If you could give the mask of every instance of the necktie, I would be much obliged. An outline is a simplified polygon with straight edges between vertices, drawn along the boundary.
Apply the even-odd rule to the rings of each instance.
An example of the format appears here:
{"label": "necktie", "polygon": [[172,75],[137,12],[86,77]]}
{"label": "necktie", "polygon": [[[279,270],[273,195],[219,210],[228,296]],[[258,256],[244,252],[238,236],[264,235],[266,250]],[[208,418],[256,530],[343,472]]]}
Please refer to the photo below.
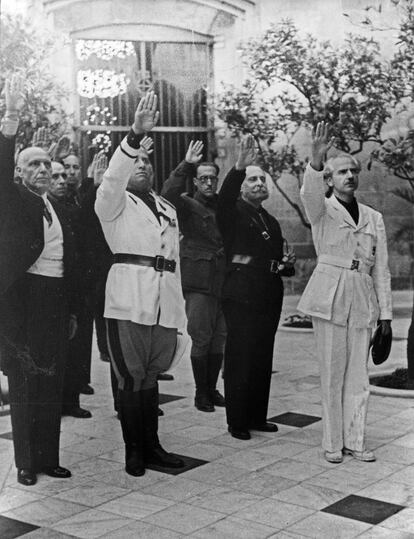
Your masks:
{"label": "necktie", "polygon": [[49,228],[52,224],[53,220],[52,215],[47,205],[46,201],[42,201],[44,202],[43,215],[48,223]]}

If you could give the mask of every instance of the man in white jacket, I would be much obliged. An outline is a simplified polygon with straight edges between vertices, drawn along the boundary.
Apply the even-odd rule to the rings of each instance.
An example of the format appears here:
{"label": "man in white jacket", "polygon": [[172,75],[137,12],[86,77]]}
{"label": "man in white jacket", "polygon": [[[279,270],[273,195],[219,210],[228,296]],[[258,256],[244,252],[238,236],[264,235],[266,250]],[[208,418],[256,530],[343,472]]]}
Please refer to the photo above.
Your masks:
{"label": "man in white jacket", "polygon": [[126,451],[126,472],[135,476],[144,475],[146,465],[174,468],[183,467],[183,461],[162,449],[158,437],[158,394],[157,375],[168,369],[173,358],[177,342],[177,330],[186,327],[186,319],[179,267],[179,234],[175,209],[171,204],[152,191],[153,175],[147,156],[139,148],[141,136],[151,130],[157,121],[157,98],[152,92],[140,100],[130,134],[122,140],[112,157],[97,193],[95,210],[100,220],[106,240],[114,256],[113,263],[107,278],[104,316],[107,320],[108,336],[112,364],[118,381],[119,393],[120,418]]}
{"label": "man in white jacket", "polygon": [[[356,202],[354,194],[358,186],[359,162],[351,155],[343,154],[328,160],[323,171],[323,160],[333,141],[330,137],[328,126],[320,122],[313,133],[312,150],[312,159],[305,172],[301,195],[311,227],[318,263],[299,302],[298,309],[312,316],[320,365],[322,399],[323,445],[326,460],[335,463],[341,462],[344,454],[350,454],[361,461],[375,461],[375,455],[366,449],[364,437],[369,393],[369,383],[367,366],[369,346],[372,330],[380,322],[383,333],[390,333],[392,313],[390,277],[385,230],[382,215],[368,206]],[[325,198],[326,182],[333,193],[329,198]]]}

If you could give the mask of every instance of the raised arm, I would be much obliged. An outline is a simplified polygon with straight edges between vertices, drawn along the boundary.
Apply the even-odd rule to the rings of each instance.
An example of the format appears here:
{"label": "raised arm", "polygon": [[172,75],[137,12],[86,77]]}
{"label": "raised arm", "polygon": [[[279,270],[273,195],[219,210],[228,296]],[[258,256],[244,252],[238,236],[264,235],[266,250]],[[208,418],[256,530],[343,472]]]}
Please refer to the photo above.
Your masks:
{"label": "raised arm", "polygon": [[0,164],[1,168],[0,179],[0,184],[4,187],[13,184],[14,178],[14,172],[15,136],[17,132],[19,120],[19,113],[23,104],[22,96],[23,90],[23,81],[18,75],[13,75],[10,80],[5,80],[5,97],[6,109],[4,117],[1,122],[0,147]]}
{"label": "raised arm", "polygon": [[184,200],[180,195],[186,191],[188,179],[193,179],[195,176],[197,163],[201,160],[204,145],[202,141],[191,141],[188,147],[185,158],[171,173],[169,177],[164,184],[161,194],[174,205],[182,218],[185,211],[185,204]]}
{"label": "raised arm", "polygon": [[152,91],[140,100],[140,101],[135,113],[134,122],[129,135],[123,139],[110,160],[109,165],[103,176],[103,181],[97,191],[97,197],[95,205],[95,210],[99,218],[104,221],[111,221],[118,217],[124,209],[126,202],[125,193],[138,153],[140,145],[140,136],[151,130],[155,125],[158,120],[159,114],[157,110],[157,97]]}
{"label": "raised arm", "polygon": [[245,178],[246,172],[246,167],[254,163],[256,156],[255,142],[252,135],[247,135],[241,142],[238,159],[235,166],[228,173],[224,180],[219,192],[217,212],[217,220],[220,231],[224,235],[233,227],[236,213],[236,203],[239,197],[241,186]]}
{"label": "raised arm", "polygon": [[312,161],[307,165],[304,176],[303,183],[300,193],[302,201],[304,205],[307,216],[311,224],[316,223],[324,214],[326,210],[325,203],[325,185],[323,177],[323,165],[326,154],[334,142],[334,138],[330,136],[329,130],[329,126],[321,121],[312,132]]}

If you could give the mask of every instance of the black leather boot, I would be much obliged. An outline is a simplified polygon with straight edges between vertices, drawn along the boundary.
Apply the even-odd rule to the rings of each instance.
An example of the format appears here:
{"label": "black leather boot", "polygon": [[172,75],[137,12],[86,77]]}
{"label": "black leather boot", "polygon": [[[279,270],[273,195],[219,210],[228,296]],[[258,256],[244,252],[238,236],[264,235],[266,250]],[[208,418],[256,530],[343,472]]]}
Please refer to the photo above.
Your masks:
{"label": "black leather boot", "polygon": [[129,475],[136,476],[140,476],[144,475],[145,471],[143,449],[143,409],[141,396],[141,392],[123,391],[119,390],[119,398],[118,402],[120,419],[125,447],[125,470]]}
{"label": "black leather boot", "polygon": [[210,400],[214,406],[223,407],[225,406],[225,398],[221,394],[216,388],[218,377],[222,366],[223,360],[223,354],[210,354],[208,357],[208,366],[207,370],[208,374],[208,391]]}
{"label": "black leather boot", "polygon": [[159,441],[158,434],[158,405],[159,401],[158,386],[141,391],[143,407],[144,429],[144,452],[145,464],[154,465],[167,468],[180,468],[185,465],[183,461],[174,455],[167,452],[163,449]]}
{"label": "black leather boot", "polygon": [[214,407],[210,399],[208,383],[208,356],[191,356],[191,360],[196,389],[195,399],[194,403],[197,409],[204,412],[214,412]]}

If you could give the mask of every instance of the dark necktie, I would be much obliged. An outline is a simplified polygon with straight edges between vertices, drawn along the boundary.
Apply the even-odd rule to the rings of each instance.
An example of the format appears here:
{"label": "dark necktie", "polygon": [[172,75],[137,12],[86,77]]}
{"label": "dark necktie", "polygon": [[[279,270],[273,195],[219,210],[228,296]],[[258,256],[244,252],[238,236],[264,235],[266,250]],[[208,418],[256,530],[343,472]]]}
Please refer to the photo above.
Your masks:
{"label": "dark necktie", "polygon": [[51,227],[53,220],[52,215],[47,206],[45,201],[43,200],[44,207],[43,210],[43,215],[48,223],[48,226]]}

